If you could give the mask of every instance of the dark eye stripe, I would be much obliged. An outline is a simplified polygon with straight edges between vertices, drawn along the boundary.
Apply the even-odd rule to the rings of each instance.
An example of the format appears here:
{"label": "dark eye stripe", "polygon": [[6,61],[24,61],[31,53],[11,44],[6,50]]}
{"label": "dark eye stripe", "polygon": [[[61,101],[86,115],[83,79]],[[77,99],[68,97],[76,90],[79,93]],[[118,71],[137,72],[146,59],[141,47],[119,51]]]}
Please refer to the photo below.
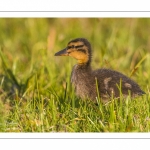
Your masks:
{"label": "dark eye stripe", "polygon": [[68,49],[75,48],[80,48],[84,46],[85,45],[80,45],[76,46],[72,45],[73,46],[68,46]]}
{"label": "dark eye stripe", "polygon": [[70,46],[69,45],[67,49],[68,49],[74,48],[74,45]]}
{"label": "dark eye stripe", "polygon": [[[85,45],[80,45],[76,46],[72,45],[70,47],[69,45],[67,49],[76,48],[76,50],[82,52],[86,54],[86,50],[81,48]],[[79,48],[79,49],[78,50],[78,48]]]}
{"label": "dark eye stripe", "polygon": [[86,54],[86,50],[82,49],[77,49],[77,51],[80,51]]}

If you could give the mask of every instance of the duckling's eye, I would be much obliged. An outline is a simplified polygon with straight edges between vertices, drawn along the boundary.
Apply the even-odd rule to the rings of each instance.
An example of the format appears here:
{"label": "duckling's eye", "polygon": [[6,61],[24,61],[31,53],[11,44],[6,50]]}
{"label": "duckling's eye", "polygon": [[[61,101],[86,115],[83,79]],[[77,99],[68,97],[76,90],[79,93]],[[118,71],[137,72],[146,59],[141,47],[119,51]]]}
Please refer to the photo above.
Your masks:
{"label": "duckling's eye", "polygon": [[70,49],[75,47],[73,44],[72,46],[68,46],[67,50],[68,49]]}
{"label": "duckling's eye", "polygon": [[71,48],[74,48],[74,45],[72,45]]}

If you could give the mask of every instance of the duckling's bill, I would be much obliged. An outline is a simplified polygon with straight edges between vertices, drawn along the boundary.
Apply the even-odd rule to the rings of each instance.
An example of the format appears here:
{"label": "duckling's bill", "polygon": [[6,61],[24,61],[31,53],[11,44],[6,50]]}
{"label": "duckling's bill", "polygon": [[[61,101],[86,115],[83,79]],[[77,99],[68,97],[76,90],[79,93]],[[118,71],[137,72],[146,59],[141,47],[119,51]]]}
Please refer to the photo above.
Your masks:
{"label": "duckling's bill", "polygon": [[69,55],[66,48],[56,53],[55,52],[55,56],[68,56]]}

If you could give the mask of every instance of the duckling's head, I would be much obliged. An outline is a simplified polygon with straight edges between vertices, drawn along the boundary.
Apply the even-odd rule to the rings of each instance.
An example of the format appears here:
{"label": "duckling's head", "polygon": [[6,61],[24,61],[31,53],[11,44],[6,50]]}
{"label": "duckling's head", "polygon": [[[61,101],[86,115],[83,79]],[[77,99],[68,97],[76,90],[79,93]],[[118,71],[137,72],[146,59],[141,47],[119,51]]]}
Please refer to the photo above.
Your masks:
{"label": "duckling's head", "polygon": [[91,46],[87,39],[83,38],[77,38],[75,39],[70,41],[65,49],[62,50],[56,53],[55,52],[55,56],[70,56],[76,59],[77,59],[79,65],[80,64],[90,64],[91,60]]}

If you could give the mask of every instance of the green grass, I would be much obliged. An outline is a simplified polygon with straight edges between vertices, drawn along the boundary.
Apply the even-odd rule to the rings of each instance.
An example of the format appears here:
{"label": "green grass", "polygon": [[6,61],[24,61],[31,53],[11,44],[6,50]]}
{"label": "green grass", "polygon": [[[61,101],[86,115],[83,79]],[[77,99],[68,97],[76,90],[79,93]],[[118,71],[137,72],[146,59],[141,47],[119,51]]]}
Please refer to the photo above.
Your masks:
{"label": "green grass", "polygon": [[[0,19],[0,96],[0,131],[3,132],[149,132],[150,130],[150,79],[149,81],[150,73],[149,65],[150,63],[150,38],[149,33],[150,23],[150,19],[126,18],[102,18],[104,19],[96,18],[67,18],[44,18],[24,18],[4,19]],[[117,70],[129,76],[137,82],[146,93],[143,97],[139,97],[134,99],[127,97],[125,101],[121,98],[118,100],[113,100],[106,104],[102,104],[98,98],[98,105],[89,100],[82,100],[77,98],[70,83],[70,79],[71,69],[77,60],[67,57],[54,57],[55,52],[59,51],[65,47],[69,40],[77,37],[85,37],[91,42],[93,49],[92,67],[95,69],[103,67]]]}

